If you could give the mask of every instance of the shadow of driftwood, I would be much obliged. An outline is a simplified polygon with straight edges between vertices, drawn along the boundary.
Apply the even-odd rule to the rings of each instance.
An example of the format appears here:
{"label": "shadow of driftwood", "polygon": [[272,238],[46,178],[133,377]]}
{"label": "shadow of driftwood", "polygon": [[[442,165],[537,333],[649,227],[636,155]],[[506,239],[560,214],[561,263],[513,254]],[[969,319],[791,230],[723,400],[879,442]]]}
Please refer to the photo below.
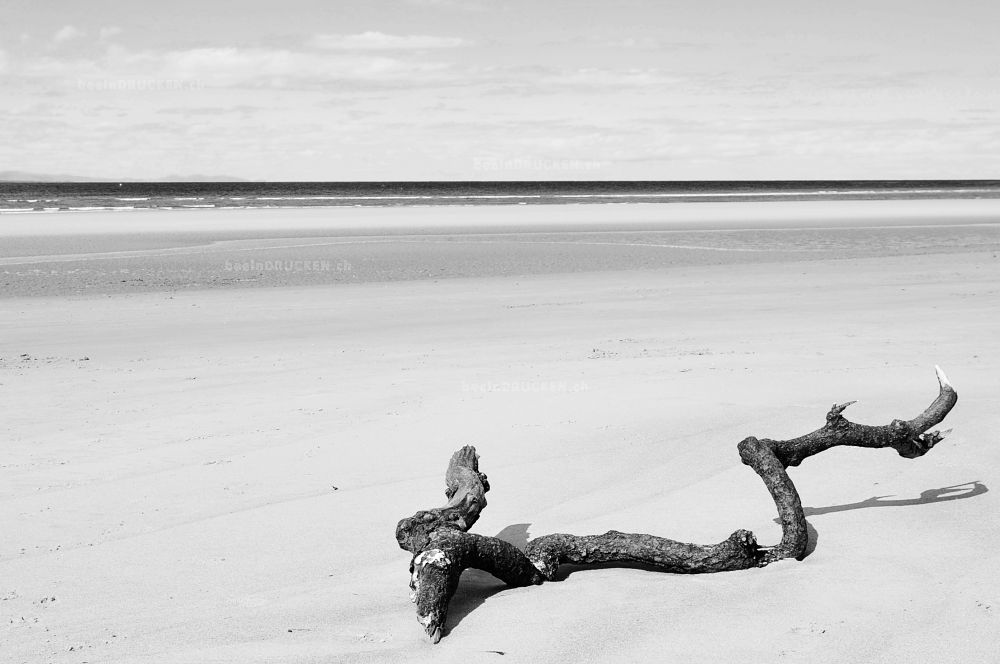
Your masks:
{"label": "shadow of driftwood", "polygon": [[520,550],[524,551],[527,545],[528,539],[528,529],[531,525],[527,523],[521,524],[513,524],[504,528],[494,537],[514,545]]}
{"label": "shadow of driftwood", "polygon": [[608,569],[631,569],[659,573],[663,573],[663,570],[649,564],[628,562],[611,562],[607,563],[595,563],[583,565],[566,563],[560,564],[552,581],[558,582],[563,581],[571,575],[579,571],[586,571]]}
{"label": "shadow of driftwood", "polygon": [[[917,498],[887,500],[888,496],[874,496],[863,501],[853,503],[823,507],[803,507],[804,517],[814,516],[845,511],[878,507],[897,507],[910,506],[970,498],[987,492],[988,488],[979,481],[972,481],[965,483],[924,491]],[[808,541],[807,548],[799,560],[806,558],[816,549],[818,538],[818,532],[807,520]],[[774,522],[780,524],[780,519],[776,518]]]}
{"label": "shadow of driftwood", "polygon": [[806,517],[851,510],[878,507],[894,507],[918,505],[955,500],[970,498],[987,492],[988,488],[978,480],[965,483],[923,491],[917,498],[885,500],[891,496],[874,496],[863,501],[847,504],[816,508],[812,507],[805,507],[803,511]]}
{"label": "shadow of driftwood", "polygon": [[801,556],[797,560],[803,560],[814,552],[817,547],[819,537],[818,532],[808,520],[806,520],[807,537],[808,537],[806,548]]}
{"label": "shadow of driftwood", "polygon": [[[494,595],[508,587],[502,582],[487,572],[476,569],[466,569],[463,574],[456,591],[449,606],[446,634],[466,617]],[[527,544],[529,523],[509,525],[494,536],[512,544],[523,551]]]}

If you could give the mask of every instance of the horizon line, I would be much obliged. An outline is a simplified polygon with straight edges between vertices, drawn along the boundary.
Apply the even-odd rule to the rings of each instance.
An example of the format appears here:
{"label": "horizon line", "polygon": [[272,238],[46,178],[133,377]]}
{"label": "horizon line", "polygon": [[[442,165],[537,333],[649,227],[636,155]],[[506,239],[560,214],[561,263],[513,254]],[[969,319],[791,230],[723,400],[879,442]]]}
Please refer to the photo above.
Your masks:
{"label": "horizon line", "polygon": [[678,180],[637,179],[581,180],[562,179],[552,180],[535,179],[529,180],[484,179],[468,180],[430,180],[312,180],[202,179],[154,179],[150,180],[69,178],[71,179],[0,179],[0,184],[40,184],[44,185],[61,184],[120,184],[295,184],[524,184],[528,185],[547,184],[722,184],[852,184],[860,183],[879,184],[925,184],[970,183],[1000,185],[1000,179],[976,178],[920,178],[806,179],[700,179]]}

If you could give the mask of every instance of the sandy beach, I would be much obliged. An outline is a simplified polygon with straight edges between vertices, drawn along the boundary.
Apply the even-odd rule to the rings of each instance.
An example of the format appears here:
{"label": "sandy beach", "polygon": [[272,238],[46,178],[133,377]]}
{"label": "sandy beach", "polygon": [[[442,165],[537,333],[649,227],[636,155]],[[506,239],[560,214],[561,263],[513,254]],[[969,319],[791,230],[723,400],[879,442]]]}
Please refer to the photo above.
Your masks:
{"label": "sandy beach", "polygon": [[[986,662],[1000,652],[1000,504],[1000,413],[1000,201],[947,201],[560,206],[33,214],[0,216],[0,387],[4,452],[0,471],[0,659],[12,662],[776,662]],[[442,643],[429,644],[408,600],[408,555],[392,538],[398,519],[443,503],[444,471],[451,451],[473,443],[493,489],[475,531],[519,543],[546,533],[646,532],[691,542],[718,542],[738,527],[753,530],[763,544],[780,539],[773,502],[757,475],[742,465],[735,445],[748,435],[786,439],[819,428],[831,403],[858,400],[846,413],[855,422],[882,424],[919,413],[936,395],[935,363],[946,369],[961,398],[943,425],[954,432],[926,457],[906,461],[890,450],[832,449],[791,470],[814,532],[809,556],[760,569],[693,577],[618,567],[579,569],[540,587],[508,589],[483,572],[465,572]]]}

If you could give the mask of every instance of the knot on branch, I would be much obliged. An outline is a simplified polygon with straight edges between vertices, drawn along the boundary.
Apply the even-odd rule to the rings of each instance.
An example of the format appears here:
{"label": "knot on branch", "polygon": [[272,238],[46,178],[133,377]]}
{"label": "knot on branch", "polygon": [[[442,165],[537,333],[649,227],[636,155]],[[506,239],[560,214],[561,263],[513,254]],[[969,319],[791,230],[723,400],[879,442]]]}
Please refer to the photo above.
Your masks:
{"label": "knot on branch", "polygon": [[773,442],[766,439],[763,441],[755,437],[751,436],[742,440],[738,445],[738,451],[743,464],[753,467],[760,455],[766,451],[773,451],[772,446],[768,443]]}
{"label": "knot on branch", "polygon": [[892,420],[889,426],[891,445],[901,457],[911,459],[917,458],[925,454],[944,438],[946,433],[936,431],[924,433],[919,430],[915,430],[912,421]]}
{"label": "knot on branch", "polygon": [[560,556],[563,550],[563,544],[559,538],[564,535],[548,535],[536,539],[528,544],[525,553],[529,560],[545,580],[554,580],[560,561]]}
{"label": "knot on branch", "polygon": [[921,456],[925,454],[944,438],[950,430],[945,432],[935,431],[925,433],[912,436],[906,440],[905,445],[898,445],[896,448],[899,455],[905,458],[913,459]]}
{"label": "knot on branch", "polygon": [[[747,567],[762,567],[767,564],[764,560],[764,554],[762,549],[759,545],[753,532],[743,529],[739,529],[730,535],[720,548],[726,547],[729,551],[729,555],[736,559],[744,558],[747,562]],[[739,567],[735,567],[732,569],[739,569]]]}
{"label": "knot on branch", "polygon": [[850,401],[842,404],[833,404],[826,416],[826,427],[829,429],[836,429],[850,426],[851,423],[842,416],[843,411],[848,407],[857,401]]}
{"label": "knot on branch", "polygon": [[412,553],[416,553],[426,547],[429,543],[430,528],[422,527],[422,521],[420,513],[412,517],[404,518],[398,522],[395,535],[398,545],[403,549]]}
{"label": "knot on branch", "polygon": [[439,508],[418,512],[412,517],[404,518],[397,523],[396,536],[397,542],[401,548],[415,554],[427,548],[430,544],[432,534],[439,529],[452,529],[460,531],[468,530],[461,513],[457,509]]}

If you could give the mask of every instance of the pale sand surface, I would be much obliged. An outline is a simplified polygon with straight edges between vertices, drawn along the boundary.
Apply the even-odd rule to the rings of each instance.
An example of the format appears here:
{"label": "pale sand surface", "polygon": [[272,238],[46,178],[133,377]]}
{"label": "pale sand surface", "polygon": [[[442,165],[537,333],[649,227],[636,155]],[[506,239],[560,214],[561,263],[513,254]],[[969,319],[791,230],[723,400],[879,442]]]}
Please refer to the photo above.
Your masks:
{"label": "pale sand surface", "polygon": [[[618,661],[737,662],[986,662],[1000,652],[999,527],[1000,260],[982,243],[973,251],[913,255],[745,261],[564,272],[265,288],[162,288],[149,291],[0,299],[0,387],[4,453],[0,470],[0,660],[15,662],[597,662]],[[463,444],[476,444],[493,488],[475,531],[515,541],[551,532],[600,533],[612,528],[705,543],[719,541],[738,527],[753,529],[764,544],[780,539],[773,503],[759,479],[740,463],[735,444],[745,436],[791,437],[819,427],[831,402],[859,399],[846,413],[855,421],[880,424],[919,413],[936,394],[933,364],[944,366],[961,397],[945,424],[955,432],[926,457],[908,461],[887,450],[833,449],[791,471],[817,535],[815,550],[804,561],[718,575],[682,576],[619,568],[574,571],[561,582],[508,590],[481,572],[467,572],[452,606],[447,636],[433,647],[417,623],[407,589],[409,556],[393,540],[396,520],[443,502],[443,472],[450,453]]]}

